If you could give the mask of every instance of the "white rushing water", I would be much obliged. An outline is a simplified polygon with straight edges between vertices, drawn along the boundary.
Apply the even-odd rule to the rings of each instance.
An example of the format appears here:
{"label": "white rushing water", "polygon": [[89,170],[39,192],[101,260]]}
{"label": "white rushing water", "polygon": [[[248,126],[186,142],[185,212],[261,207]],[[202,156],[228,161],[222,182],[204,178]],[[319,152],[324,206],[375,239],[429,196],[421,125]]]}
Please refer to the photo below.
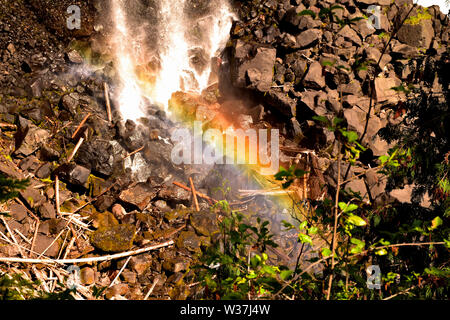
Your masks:
{"label": "white rushing water", "polygon": [[[227,0],[214,0],[210,2],[210,7],[207,14],[199,17],[192,17],[192,13],[187,6],[188,0],[157,0],[158,12],[157,43],[139,43],[140,51],[156,52],[159,63],[159,67],[154,83],[141,83],[149,80],[139,79],[137,70],[142,64],[142,54],[136,54],[133,41],[139,38],[138,30],[133,30],[127,20],[127,14],[134,9],[132,2],[123,0],[112,0],[112,17],[115,27],[113,38],[113,45],[118,74],[120,78],[118,85],[119,93],[116,98],[123,118],[135,120],[145,115],[142,104],[144,95],[154,103],[166,108],[173,93],[180,90],[185,91],[200,92],[211,84],[211,60],[219,55],[227,42],[234,17]],[[193,59],[203,59],[204,66],[199,68],[192,63]]]}

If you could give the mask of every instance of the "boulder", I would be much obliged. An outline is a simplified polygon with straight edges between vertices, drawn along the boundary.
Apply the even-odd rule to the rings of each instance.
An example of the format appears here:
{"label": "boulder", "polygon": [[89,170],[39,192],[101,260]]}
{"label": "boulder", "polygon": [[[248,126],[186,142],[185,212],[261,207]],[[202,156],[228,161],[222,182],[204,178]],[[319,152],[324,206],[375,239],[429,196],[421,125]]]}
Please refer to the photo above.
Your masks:
{"label": "boulder", "polygon": [[409,45],[413,47],[418,47],[427,49],[429,48],[434,36],[434,32],[433,23],[431,19],[431,15],[424,13],[419,12],[417,16],[408,18],[399,30],[397,34],[397,39],[401,42],[405,44]]}
{"label": "boulder", "polygon": [[145,209],[152,199],[156,197],[157,191],[145,183],[138,183],[138,184],[128,189],[121,192],[119,196],[120,200],[128,204],[138,207],[141,211]]}
{"label": "boulder", "polygon": [[232,78],[233,84],[237,87],[254,89],[261,92],[266,92],[270,90],[274,74],[274,69],[276,58],[276,49],[268,47],[254,47],[240,40],[235,41],[232,64]]}
{"label": "boulder", "polygon": [[191,224],[199,235],[210,236],[215,233],[219,232],[219,228],[217,223],[217,219],[216,215],[212,212],[208,211],[202,211],[200,212],[194,212],[191,214],[190,221]]}
{"label": "boulder", "polygon": [[19,154],[24,156],[28,156],[35,152],[49,138],[50,134],[47,130],[42,129],[36,126],[29,121],[19,116],[17,125],[18,129],[14,137],[15,139],[15,149],[14,154]]}
{"label": "boulder", "polygon": [[131,249],[135,236],[136,228],[134,225],[124,224],[108,227],[100,228],[91,235],[91,244],[95,247],[106,252],[118,252],[125,251]]}
{"label": "boulder", "polygon": [[87,182],[91,172],[90,170],[82,166],[74,164],[63,164],[54,171],[54,175],[56,175],[63,181],[77,186],[86,187]]}
{"label": "boulder", "polygon": [[325,82],[325,78],[323,74],[323,70],[321,65],[318,61],[314,61],[309,68],[308,72],[304,79],[304,83],[305,87],[316,89],[320,89],[324,87],[326,83]]}
{"label": "boulder", "polygon": [[318,29],[308,29],[308,30],[301,32],[296,38],[296,47],[301,48],[306,48],[315,45],[322,37],[322,31]]}

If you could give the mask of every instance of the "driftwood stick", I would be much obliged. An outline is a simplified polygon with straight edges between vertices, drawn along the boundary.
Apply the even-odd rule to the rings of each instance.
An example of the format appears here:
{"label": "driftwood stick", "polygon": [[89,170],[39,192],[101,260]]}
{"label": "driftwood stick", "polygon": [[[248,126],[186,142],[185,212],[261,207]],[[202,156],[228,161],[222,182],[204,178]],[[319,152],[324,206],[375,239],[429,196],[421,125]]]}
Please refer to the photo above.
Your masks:
{"label": "driftwood stick", "polygon": [[18,198],[15,198],[15,201],[24,207],[27,212],[37,221],[40,219],[32,212],[32,211],[28,209],[26,205]]}
{"label": "driftwood stick", "polygon": [[1,216],[0,217],[4,224],[12,239],[14,243],[17,247],[21,256],[24,257],[26,257],[25,256],[22,250],[21,251],[21,247],[17,241],[14,235],[14,234],[10,228],[8,224],[4,218],[5,217]]}
{"label": "driftwood stick", "polygon": [[40,221],[38,220],[36,220],[34,233],[30,249],[30,257],[35,245],[35,242],[37,237],[38,229],[39,231]]}
{"label": "driftwood stick", "polygon": [[108,288],[112,287],[121,274],[128,264],[131,258],[131,257],[130,255],[122,267],[119,271],[118,273],[111,283]]}
{"label": "driftwood stick", "polygon": [[200,210],[195,188],[192,178],[190,176],[189,181],[190,181],[191,189],[193,196],[195,207],[197,212],[201,211]]}
{"label": "driftwood stick", "polygon": [[141,151],[146,147],[144,146],[143,146],[138,149],[126,155],[124,158],[125,159],[132,156],[133,155]]}
{"label": "driftwood stick", "polygon": [[[195,192],[197,196],[206,200],[210,202],[211,204],[214,203],[218,202],[218,201],[204,194],[197,191]],[[187,191],[191,191],[191,188],[188,187],[178,182],[173,182],[173,184],[181,188],[186,190]]]}
{"label": "driftwood stick", "polygon": [[159,280],[157,277],[156,277],[153,282],[152,286],[151,287],[144,298],[144,300],[147,300],[150,296],[157,284]]}
{"label": "driftwood stick", "polygon": [[59,178],[56,174],[55,179],[55,191],[56,207],[56,211],[58,216],[62,215],[61,214],[60,207],[59,187]]}
{"label": "driftwood stick", "polygon": [[106,104],[107,111],[108,121],[110,124],[112,121],[112,117],[110,101],[109,96],[109,90],[108,85],[105,81],[104,84],[104,93]]}
{"label": "driftwood stick", "polygon": [[98,257],[84,258],[78,259],[30,259],[10,258],[0,257],[0,262],[9,263],[19,263],[42,264],[74,264],[81,263],[100,262],[118,259],[135,255],[165,247],[175,244],[173,240],[172,240],[144,248],[139,249],[116,254]]}
{"label": "driftwood stick", "polygon": [[0,123],[0,129],[4,129],[15,130],[17,129],[17,126],[13,124],[5,123]]}
{"label": "driftwood stick", "polygon": [[84,142],[84,139],[85,138],[81,137],[67,160],[67,162],[70,162],[73,158],[77,152],[83,142]]}
{"label": "driftwood stick", "polygon": [[88,113],[81,122],[74,133],[73,134],[71,138],[74,139],[83,126],[91,115],[91,113]]}

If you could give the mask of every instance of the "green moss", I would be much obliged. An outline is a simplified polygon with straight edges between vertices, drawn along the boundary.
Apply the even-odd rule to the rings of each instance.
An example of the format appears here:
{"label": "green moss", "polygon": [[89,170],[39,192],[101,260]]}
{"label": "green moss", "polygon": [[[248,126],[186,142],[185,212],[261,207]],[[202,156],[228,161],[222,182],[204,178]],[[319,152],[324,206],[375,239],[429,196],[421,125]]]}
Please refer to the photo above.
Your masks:
{"label": "green moss", "polygon": [[421,21],[426,20],[431,20],[432,18],[431,14],[428,13],[428,8],[419,8],[416,16],[409,17],[409,18],[405,20],[405,24],[413,25],[417,25],[421,23]]}

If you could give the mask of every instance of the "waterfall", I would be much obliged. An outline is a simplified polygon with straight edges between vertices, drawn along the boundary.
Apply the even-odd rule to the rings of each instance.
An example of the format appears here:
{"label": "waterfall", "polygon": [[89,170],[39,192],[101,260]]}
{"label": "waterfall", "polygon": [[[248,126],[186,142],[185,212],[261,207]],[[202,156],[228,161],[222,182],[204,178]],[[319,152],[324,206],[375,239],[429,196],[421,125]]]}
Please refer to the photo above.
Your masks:
{"label": "waterfall", "polygon": [[[212,65],[212,59],[220,54],[228,39],[234,16],[227,0],[202,1],[197,8],[198,1],[186,0],[154,0],[154,7],[157,11],[156,41],[141,41],[136,46],[136,39],[146,39],[139,33],[146,32],[136,26],[140,21],[131,21],[130,14],[135,8],[132,1],[112,0],[111,15],[115,28],[112,41],[119,79],[117,84],[118,92],[116,99],[123,118],[135,120],[145,115],[143,104],[143,96],[167,110],[168,102],[174,92],[182,91],[199,93],[215,80],[211,77]],[[139,77],[146,72],[138,69],[145,65],[152,61],[142,61],[144,56],[152,57],[157,61],[156,75],[150,82],[149,77]],[[144,19],[141,23],[149,23]]]}

